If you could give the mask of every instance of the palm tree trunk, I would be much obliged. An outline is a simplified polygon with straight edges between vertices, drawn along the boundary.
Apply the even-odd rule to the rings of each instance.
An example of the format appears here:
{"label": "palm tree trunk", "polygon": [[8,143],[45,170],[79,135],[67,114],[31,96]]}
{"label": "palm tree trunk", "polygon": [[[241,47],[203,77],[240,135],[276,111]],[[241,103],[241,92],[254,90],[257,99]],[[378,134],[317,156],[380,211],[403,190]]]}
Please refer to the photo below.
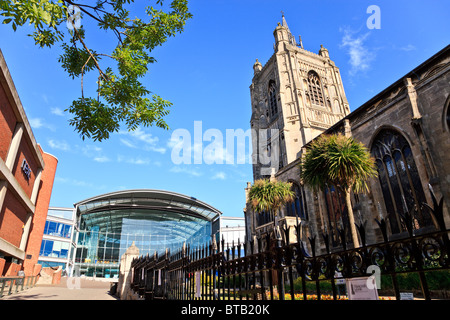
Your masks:
{"label": "palm tree trunk", "polygon": [[353,243],[355,248],[360,247],[359,240],[357,233],[353,211],[351,201],[350,195],[350,190],[345,190],[345,199],[348,212],[349,221],[350,227]]}

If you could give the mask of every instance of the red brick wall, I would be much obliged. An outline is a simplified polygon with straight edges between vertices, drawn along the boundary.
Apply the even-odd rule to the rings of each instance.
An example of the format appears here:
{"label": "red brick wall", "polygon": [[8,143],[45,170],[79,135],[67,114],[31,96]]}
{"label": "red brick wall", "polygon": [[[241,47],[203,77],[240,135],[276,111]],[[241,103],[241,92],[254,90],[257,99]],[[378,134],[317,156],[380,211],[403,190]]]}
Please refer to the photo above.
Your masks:
{"label": "red brick wall", "polygon": [[24,271],[27,276],[32,275],[35,264],[37,264],[46,220],[56,171],[58,160],[53,156],[43,152],[39,145],[39,149],[43,157],[45,163],[45,167],[42,173],[40,186],[38,196],[36,202],[36,207],[31,226],[25,254],[32,257],[29,259],[25,259],[24,264]]}
{"label": "red brick wall", "polygon": [[44,267],[46,268],[42,268],[42,272],[48,274],[52,279],[52,284],[59,284],[61,279],[62,271],[62,269],[54,269],[50,267]]}
{"label": "red brick wall", "polygon": [[52,280],[52,284],[59,284],[61,280],[62,272],[62,267],[61,269],[57,271],[59,272],[54,272],[53,275]]}
{"label": "red brick wall", "polygon": [[[13,167],[12,172],[17,181],[30,199],[32,192],[37,171],[37,163],[31,151],[32,150],[29,146],[24,137],[20,143],[17,156],[16,161]],[[29,180],[27,180],[25,175],[21,168],[24,158],[32,170]]]}
{"label": "red brick wall", "polygon": [[27,211],[16,198],[10,190],[7,190],[5,197],[4,203],[0,212],[0,237],[12,244],[18,247],[20,246],[21,236],[22,238],[23,227],[26,221]]}
{"label": "red brick wall", "polygon": [[35,264],[31,274],[31,276],[35,276],[39,275],[41,270],[42,270],[42,265],[38,264]]}
{"label": "red brick wall", "polygon": [[18,273],[21,268],[21,265],[15,263],[7,262],[5,264],[4,272],[4,276],[18,276]]}
{"label": "red brick wall", "polygon": [[5,264],[5,259],[1,258],[0,259],[0,277],[3,273],[3,272]]}
{"label": "red brick wall", "polygon": [[2,86],[0,86],[0,158],[5,162],[7,154],[16,125],[16,118],[12,108],[10,106],[9,102],[7,98],[4,90]]}

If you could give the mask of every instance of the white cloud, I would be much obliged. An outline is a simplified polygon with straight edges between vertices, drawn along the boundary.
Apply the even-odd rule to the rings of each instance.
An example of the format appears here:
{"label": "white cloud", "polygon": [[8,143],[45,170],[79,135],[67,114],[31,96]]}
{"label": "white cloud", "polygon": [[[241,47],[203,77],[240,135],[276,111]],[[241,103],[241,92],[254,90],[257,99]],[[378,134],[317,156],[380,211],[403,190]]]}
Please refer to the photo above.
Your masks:
{"label": "white cloud", "polygon": [[226,174],[223,172],[220,171],[216,173],[212,178],[212,179],[216,179],[225,180],[226,178]]}
{"label": "white cloud", "polygon": [[101,185],[90,182],[86,182],[86,181],[68,178],[60,177],[55,177],[55,182],[57,183],[68,184],[72,187],[91,188],[91,189],[100,190],[105,189],[105,185]]}
{"label": "white cloud", "polygon": [[174,166],[176,167],[172,167],[169,171],[175,173],[185,173],[189,175],[197,177],[202,175],[202,173],[196,168],[191,166],[187,167]]}
{"label": "white cloud", "polygon": [[118,133],[121,134],[126,135],[130,137],[135,141],[129,141],[131,140],[121,138],[120,141],[125,145],[131,148],[140,148],[135,142],[144,142],[142,149],[146,151],[152,151],[157,152],[163,154],[167,151],[165,147],[158,146],[159,138],[152,135],[152,134],[144,132],[140,127],[133,131],[122,131]]}
{"label": "white cloud", "polygon": [[95,156],[93,160],[97,162],[104,163],[104,162],[108,162],[111,160],[106,156],[97,156],[96,158]]}
{"label": "white cloud", "polygon": [[45,122],[44,120],[40,118],[36,118],[28,117],[28,119],[29,123],[32,128],[32,129],[36,129],[45,128],[55,131],[54,127],[51,125]]}
{"label": "white cloud", "polygon": [[163,154],[165,154],[166,150],[166,148],[162,147],[146,146],[148,147],[144,148],[145,150],[157,152]]}
{"label": "white cloud", "polygon": [[82,147],[78,147],[78,150],[81,150],[82,154],[88,158],[89,158],[96,162],[103,163],[111,161],[110,157],[104,154],[103,149],[100,147],[93,145],[83,145]]}
{"label": "white cloud", "polygon": [[130,141],[126,139],[121,138],[120,141],[123,144],[128,147],[133,148],[137,148],[137,146]]}
{"label": "white cloud", "polygon": [[59,141],[52,139],[50,139],[48,140],[48,144],[52,149],[56,149],[66,151],[70,150],[70,146],[64,141]]}
{"label": "white cloud", "polygon": [[[120,164],[120,162],[123,162],[136,165],[150,165],[151,163],[150,159],[137,157],[136,158],[127,156],[119,155],[117,156],[117,160]],[[157,165],[159,164],[154,164]]]}
{"label": "white cloud", "polygon": [[340,29],[344,34],[340,46],[346,49],[350,57],[349,62],[351,66],[350,75],[355,75],[356,73],[368,70],[372,61],[374,60],[375,56],[375,52],[369,49],[365,44],[365,42],[370,34],[371,33],[367,33],[360,35],[355,35],[355,32],[353,32],[348,29]]}
{"label": "white cloud", "polygon": [[139,165],[150,164],[150,160],[148,159],[135,158],[131,158],[127,160],[128,163],[133,164]]}
{"label": "white cloud", "polygon": [[88,157],[93,157],[100,156],[102,151],[102,148],[92,145],[85,145],[81,147],[81,150],[84,155]]}
{"label": "white cloud", "polygon": [[45,101],[44,102],[48,104],[49,101],[47,95],[45,94],[41,94],[41,98]]}
{"label": "white cloud", "polygon": [[412,51],[417,49],[414,45],[410,44],[407,45],[399,48],[399,50],[404,51]]}
{"label": "white cloud", "polygon": [[148,133],[145,133],[140,127],[135,130],[128,133],[130,135],[133,137],[134,137],[139,140],[152,145],[158,142],[159,140],[159,138],[157,137],[153,137],[152,134]]}
{"label": "white cloud", "polygon": [[56,108],[51,108],[51,113],[55,115],[62,116],[64,116],[64,111],[62,109],[55,107]]}
{"label": "white cloud", "polygon": [[36,128],[35,129],[43,127],[43,124],[42,119],[38,118],[28,118],[30,124],[32,128]]}

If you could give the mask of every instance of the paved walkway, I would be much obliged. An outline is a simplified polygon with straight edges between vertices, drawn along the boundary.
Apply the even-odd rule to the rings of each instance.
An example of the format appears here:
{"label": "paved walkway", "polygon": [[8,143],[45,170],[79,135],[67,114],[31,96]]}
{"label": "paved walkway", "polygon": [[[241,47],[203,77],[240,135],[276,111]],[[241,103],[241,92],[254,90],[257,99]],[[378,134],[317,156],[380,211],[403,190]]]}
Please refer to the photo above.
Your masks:
{"label": "paved walkway", "polygon": [[1,298],[0,300],[117,300],[117,298],[109,294],[110,286],[110,282],[97,281],[80,278],[76,279],[70,278],[68,282],[66,277],[63,277],[60,284],[56,285],[47,285],[39,284],[32,288]]}

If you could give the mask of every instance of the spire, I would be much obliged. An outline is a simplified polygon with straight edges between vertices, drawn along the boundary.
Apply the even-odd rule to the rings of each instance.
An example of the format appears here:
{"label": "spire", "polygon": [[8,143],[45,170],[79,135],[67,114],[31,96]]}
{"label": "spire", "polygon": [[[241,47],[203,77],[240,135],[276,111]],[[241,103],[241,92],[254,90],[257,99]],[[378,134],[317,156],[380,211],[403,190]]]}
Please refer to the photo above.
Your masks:
{"label": "spire", "polygon": [[288,32],[289,42],[292,45],[296,46],[297,44],[295,38],[292,34],[290,30],[286,21],[285,16],[283,11],[281,11],[282,15],[282,26],[286,28]]}
{"label": "spire", "polygon": [[282,26],[288,29],[289,33],[290,32],[285,18],[284,13],[285,12],[281,11],[282,15]]}

